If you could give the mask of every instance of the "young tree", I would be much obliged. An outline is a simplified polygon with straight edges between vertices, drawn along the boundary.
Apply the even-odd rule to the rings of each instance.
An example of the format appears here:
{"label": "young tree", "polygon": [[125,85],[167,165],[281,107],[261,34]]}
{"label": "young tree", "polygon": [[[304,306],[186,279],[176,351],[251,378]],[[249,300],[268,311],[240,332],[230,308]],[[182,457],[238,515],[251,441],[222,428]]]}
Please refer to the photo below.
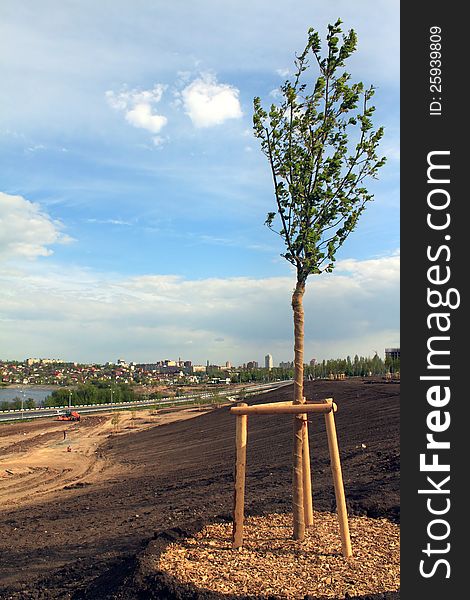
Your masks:
{"label": "young tree", "polygon": [[[320,35],[309,28],[307,46],[295,59],[295,72],[291,80],[287,80],[280,88],[281,100],[277,105],[272,104],[269,111],[263,110],[259,96],[254,99],[254,131],[269,162],[273,180],[277,211],[268,212],[265,224],[283,239],[286,249],[283,255],[296,269],[296,284],[292,297],[294,324],[294,403],[303,403],[304,333],[303,298],[308,275],[333,271],[336,252],[353,230],[368,201],[373,198],[364,185],[365,179],[374,178],[386,159],[377,156],[377,147],[383,135],[383,127],[374,131],[371,118],[375,108],[369,104],[374,92],[374,87],[366,89],[362,83],[351,83],[349,74],[342,70],[346,61],[356,49],[357,38],[353,29],[342,36],[341,20],[328,26],[325,55],[322,55]],[[302,475],[302,420],[294,418],[293,477],[294,539],[304,539]],[[318,75],[313,81],[306,78],[310,59],[318,67]]]}
{"label": "young tree", "polygon": [[115,411],[111,420],[111,424],[113,425],[114,433],[117,433],[119,429],[119,424],[121,419],[121,415],[120,411]]}

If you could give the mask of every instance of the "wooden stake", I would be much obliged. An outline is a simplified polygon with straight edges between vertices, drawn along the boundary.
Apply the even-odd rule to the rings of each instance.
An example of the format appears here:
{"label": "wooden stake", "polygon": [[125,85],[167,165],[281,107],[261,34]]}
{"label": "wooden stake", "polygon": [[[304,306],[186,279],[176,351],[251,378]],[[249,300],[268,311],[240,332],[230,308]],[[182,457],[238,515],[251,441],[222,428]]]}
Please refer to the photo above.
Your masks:
{"label": "wooden stake", "polygon": [[312,496],[311,475],[310,460],[309,441],[308,426],[307,413],[303,417],[303,437],[302,460],[303,464],[302,468],[303,482],[304,506],[304,518],[306,527],[313,525],[313,505]]}
{"label": "wooden stake", "polygon": [[[304,503],[303,478],[303,430],[302,413],[294,415],[293,424],[294,443],[293,446],[293,479],[292,483],[293,487],[293,536],[294,540],[303,541],[305,534]],[[303,405],[296,407],[303,408]]]}
{"label": "wooden stake", "polygon": [[338,517],[341,539],[343,556],[346,558],[352,557],[352,551],[350,538],[347,512],[339,452],[333,410],[325,415],[325,419],[328,442],[335,493]]}
{"label": "wooden stake", "polygon": [[[248,417],[245,415],[236,415],[236,466],[235,481],[234,500],[232,548],[240,548],[243,543],[244,507],[245,485],[246,461],[247,429],[247,421]],[[246,407],[247,403],[240,403],[239,406]]]}
{"label": "wooden stake", "polygon": [[328,412],[336,410],[336,404],[329,402],[325,402],[323,403],[309,403],[303,404],[281,403],[271,403],[248,406],[247,405],[243,406],[240,405],[230,408],[230,413],[237,415],[246,414],[244,415],[255,414],[292,414],[300,416],[300,425],[302,425],[302,414],[307,413],[311,413],[324,414]]}

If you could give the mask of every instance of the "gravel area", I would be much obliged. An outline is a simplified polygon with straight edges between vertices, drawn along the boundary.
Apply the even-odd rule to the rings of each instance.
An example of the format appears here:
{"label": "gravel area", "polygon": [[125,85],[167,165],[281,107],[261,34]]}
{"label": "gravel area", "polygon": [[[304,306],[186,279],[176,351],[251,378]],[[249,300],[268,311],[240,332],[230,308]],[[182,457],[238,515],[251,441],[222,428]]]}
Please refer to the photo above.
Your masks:
{"label": "gravel area", "polygon": [[342,557],[337,514],[325,512],[314,512],[314,524],[307,532],[304,542],[297,542],[292,539],[292,516],[288,514],[271,514],[260,517],[248,517],[245,522],[245,537],[243,549],[237,550],[231,548],[232,523],[218,523],[207,525],[193,537],[177,543],[170,543],[155,564],[156,571],[163,571],[183,584],[191,584],[197,588],[224,594],[293,599],[309,596],[324,598],[341,598],[394,591],[399,588],[399,526],[385,519],[373,519],[365,517],[350,517],[349,522],[354,558],[346,560]]}

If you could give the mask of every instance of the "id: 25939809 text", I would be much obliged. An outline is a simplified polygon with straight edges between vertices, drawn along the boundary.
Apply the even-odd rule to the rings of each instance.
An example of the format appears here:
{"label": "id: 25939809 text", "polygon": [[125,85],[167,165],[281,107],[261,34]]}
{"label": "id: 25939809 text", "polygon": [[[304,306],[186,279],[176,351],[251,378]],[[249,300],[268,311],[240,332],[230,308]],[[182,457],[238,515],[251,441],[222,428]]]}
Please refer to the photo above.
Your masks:
{"label": "id: 25939809 text", "polygon": [[432,116],[440,116],[442,113],[442,46],[441,27],[437,26],[431,26],[429,32],[429,89],[431,96],[429,104],[429,114]]}

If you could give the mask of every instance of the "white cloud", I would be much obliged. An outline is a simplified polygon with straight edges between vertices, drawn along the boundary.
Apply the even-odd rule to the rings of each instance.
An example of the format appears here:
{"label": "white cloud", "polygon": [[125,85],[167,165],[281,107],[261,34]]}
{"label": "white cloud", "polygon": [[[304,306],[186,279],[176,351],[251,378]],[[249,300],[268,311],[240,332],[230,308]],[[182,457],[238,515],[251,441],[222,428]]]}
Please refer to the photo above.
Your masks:
{"label": "white cloud", "polygon": [[163,115],[158,114],[154,112],[154,105],[159,103],[166,88],[164,84],[156,84],[152,90],[131,90],[123,89],[119,94],[109,89],[105,94],[109,105],[116,110],[124,112],[126,121],[135,127],[144,129],[156,134],[160,132],[167,122],[167,118]]}
{"label": "white cloud", "polygon": [[41,144],[36,144],[26,148],[26,152],[30,152],[31,153],[46,149],[46,146],[45,146]]}
{"label": "white cloud", "polygon": [[239,118],[243,116],[239,100],[239,90],[233,86],[228,84],[218,83],[214,75],[205,73],[184,88],[181,94],[185,110],[188,115],[195,126],[199,128],[209,127],[221,124],[229,119]]}
{"label": "white cloud", "polygon": [[140,103],[126,113],[126,120],[132,125],[139,128],[145,129],[153,133],[159,133],[162,128],[164,127],[167,122],[167,118],[164,116],[156,114],[152,114],[152,110],[150,104]]}
{"label": "white cloud", "polygon": [[31,202],[20,196],[0,192],[0,258],[19,257],[33,259],[39,256],[47,256],[53,253],[49,246],[60,243],[68,243],[73,239],[61,232],[62,224],[45,213],[38,204]]}
{"label": "white cloud", "polygon": [[[179,355],[191,341],[191,355],[185,357],[197,362],[230,360],[235,363],[261,359],[269,350],[277,361],[292,358],[292,314],[290,302],[294,279],[290,277],[253,278],[243,277],[191,280],[178,276],[151,275],[126,278],[96,273],[89,270],[48,268],[46,272],[37,264],[26,269],[4,270],[0,275],[0,286],[8,291],[1,301],[5,347],[10,348],[11,357],[59,355],[69,360],[104,361],[123,355],[130,360],[147,361]],[[305,297],[305,357],[325,358],[358,354],[368,355],[399,343],[398,318],[399,256],[363,261],[348,260],[338,263],[337,273],[311,278]]]}
{"label": "white cloud", "polygon": [[90,218],[85,221],[89,223],[103,224],[107,224],[123,226],[131,226],[132,224],[131,222],[122,220],[123,219],[100,219]]}
{"label": "white cloud", "polygon": [[140,104],[156,104],[160,101],[166,88],[165,84],[156,84],[153,89],[149,90],[129,90],[124,86],[121,92],[117,93],[109,89],[105,94],[109,104],[114,108],[118,110],[126,110],[133,106]]}

